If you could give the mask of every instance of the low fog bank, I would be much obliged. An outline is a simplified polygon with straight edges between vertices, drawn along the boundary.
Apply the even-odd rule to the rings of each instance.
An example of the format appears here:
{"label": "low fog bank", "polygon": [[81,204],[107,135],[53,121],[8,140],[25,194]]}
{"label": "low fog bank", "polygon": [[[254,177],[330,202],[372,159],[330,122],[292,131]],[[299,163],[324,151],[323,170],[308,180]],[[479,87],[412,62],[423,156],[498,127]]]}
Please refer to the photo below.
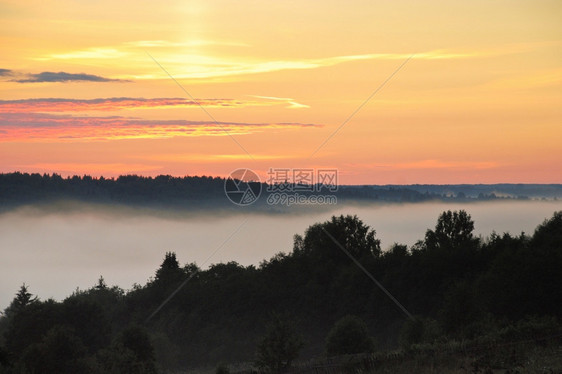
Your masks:
{"label": "low fog bank", "polygon": [[291,214],[235,213],[225,214],[129,208],[73,203],[60,203],[38,207],[25,207],[0,214],[0,311],[7,306],[22,283],[29,284],[31,292],[43,299],[51,297],[60,300],[71,294],[77,286],[82,289],[92,287],[102,275],[108,284],[130,289],[134,283],[145,284],[160,264],[166,251],[175,251],[181,263],[194,262],[205,268],[212,263],[236,261],[243,265],[258,264],[276,253],[292,251],[293,234],[303,234],[306,228],[314,223],[327,221],[332,215],[347,214],[356,215],[375,230],[384,250],[395,242],[411,245],[423,238],[426,230],[434,227],[438,216],[442,211],[464,209],[470,214],[475,222],[476,234],[486,237],[493,232],[532,233],[538,224],[562,208],[561,201],[491,201],[476,203],[446,203],[442,202],[403,204],[336,205],[331,211],[312,210],[308,213]]}

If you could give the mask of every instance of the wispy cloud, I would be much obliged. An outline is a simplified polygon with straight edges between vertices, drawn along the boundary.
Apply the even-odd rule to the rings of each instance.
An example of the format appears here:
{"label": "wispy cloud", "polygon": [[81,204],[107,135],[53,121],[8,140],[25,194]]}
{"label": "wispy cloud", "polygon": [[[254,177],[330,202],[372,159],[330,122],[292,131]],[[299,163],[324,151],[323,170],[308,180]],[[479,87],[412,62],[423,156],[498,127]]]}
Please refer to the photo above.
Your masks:
{"label": "wispy cloud", "polygon": [[201,106],[219,108],[235,108],[257,106],[267,106],[284,105],[288,108],[308,108],[308,105],[301,104],[290,98],[280,98],[264,96],[251,96],[260,100],[241,100],[222,98],[202,98],[195,101],[184,98],[132,98],[128,97],[83,99],[55,98],[41,98],[10,100],[0,100],[0,113],[33,112],[66,112],[89,111],[115,111],[125,109],[133,109],[197,107]]}
{"label": "wispy cloud", "polygon": [[32,59],[37,61],[89,59],[91,60],[96,59],[106,60],[109,59],[120,59],[133,56],[136,48],[177,48],[215,46],[238,47],[248,47],[249,45],[245,43],[231,41],[217,40],[208,40],[199,39],[195,40],[181,41],[157,40],[143,40],[127,42],[115,46],[99,47],[94,47],[60,53],[55,53],[38,56]]}
{"label": "wispy cloud", "polygon": [[120,50],[116,48],[89,48],[83,50],[71,51],[64,53],[51,54],[38,57],[34,58],[34,60],[42,61],[62,59],[62,60],[83,59],[107,59],[122,58],[126,56],[127,52]]}
{"label": "wispy cloud", "polygon": [[183,98],[136,98],[121,97],[117,98],[78,99],[58,98],[42,98],[11,100],[0,100],[0,112],[51,112],[101,111],[113,111],[125,109],[135,109],[169,107],[186,107],[202,105],[208,107],[233,107],[246,106],[244,102],[231,99],[200,99],[197,102]]}
{"label": "wispy cloud", "polygon": [[294,100],[296,99],[290,98],[283,98],[277,97],[267,96],[249,95],[252,97],[263,99],[276,101],[280,102],[285,103],[287,104],[286,108],[292,109],[309,108],[311,107],[308,105],[299,103]]}
{"label": "wispy cloud", "polygon": [[77,50],[73,50],[60,53],[54,53],[38,56],[31,59],[38,61],[65,60],[101,60],[131,58],[138,48],[158,48],[162,49],[167,48],[190,48],[210,46],[239,47],[250,47],[245,43],[231,41],[217,40],[211,40],[195,39],[197,40],[180,41],[158,40],[143,40],[127,42],[114,46],[98,47],[94,47]]}
{"label": "wispy cloud", "polygon": [[[221,53],[212,48],[205,50],[204,46],[248,47],[248,44],[234,41],[197,39],[193,40],[175,41],[157,39],[131,41],[115,45],[74,50],[39,56],[32,59],[41,61],[54,60],[83,60],[93,63],[97,61],[102,62],[109,59],[117,59],[129,61],[140,67],[143,61],[147,62],[142,71],[121,74],[123,79],[162,79],[161,75],[150,73],[145,69],[152,66],[146,58],[146,49],[154,49],[154,56],[178,79],[209,79],[252,74],[268,73],[286,70],[317,69],[357,61],[382,60],[404,60],[411,55],[412,51],[401,53],[367,53],[316,58],[286,59],[281,58],[266,60],[250,56],[246,52],[242,55]],[[482,58],[529,52],[538,48],[543,48],[545,43],[519,43],[502,45],[486,49],[441,49],[422,51],[415,51],[415,60],[445,60]]]}
{"label": "wispy cloud", "polygon": [[[204,53],[196,47],[207,46],[247,46],[247,44],[227,41],[199,40],[178,41],[158,40],[142,40],[123,43],[117,46],[92,48],[36,57],[35,60],[70,60],[74,59],[85,60],[127,59],[136,63],[146,60],[146,49],[155,49],[155,57],[170,70],[176,79],[203,79],[265,73],[288,70],[314,69],[333,66],[349,62],[375,60],[406,60],[412,53],[371,53],[325,57],[309,59],[280,59],[264,60],[246,55],[242,56]],[[513,53],[513,47],[508,50],[506,46],[505,50],[452,50],[446,49],[416,52],[415,60],[437,60],[474,58],[500,54]],[[128,79],[160,79],[160,75],[146,72],[146,71],[124,75]]]}
{"label": "wispy cloud", "polygon": [[146,138],[164,138],[192,136],[210,136],[243,135],[267,131],[275,131],[302,128],[315,128],[323,126],[318,124],[286,123],[260,123],[220,122],[177,120],[149,120],[137,118],[116,116],[98,117],[77,116],[36,113],[0,113],[0,141],[19,141],[23,142],[38,141],[93,140],[135,139]]}
{"label": "wispy cloud", "polygon": [[447,161],[432,159],[425,160],[422,160],[410,162],[392,163],[347,164],[353,168],[372,169],[392,169],[407,170],[430,169],[492,169],[501,166],[497,162],[487,161]]}
{"label": "wispy cloud", "polygon": [[[134,158],[149,161],[159,161],[167,163],[170,162],[193,162],[193,161],[205,163],[213,163],[217,161],[226,162],[238,162],[247,160],[247,156],[241,153],[237,154],[213,154],[191,153],[172,153],[168,154],[161,154],[143,155]],[[252,154],[253,160],[265,160],[288,159],[293,157],[284,155],[278,155]]]}
{"label": "wispy cloud", "polygon": [[[160,62],[171,69],[171,73],[178,79],[201,79],[253,74],[267,73],[286,70],[295,70],[314,69],[333,66],[354,61],[385,60],[404,60],[410,57],[412,53],[370,53],[368,54],[348,55],[311,59],[277,60],[260,61],[249,58],[234,58],[192,54],[186,55],[172,54],[156,56]],[[435,50],[417,53],[413,59],[423,60],[461,59],[483,57],[493,52],[487,51],[465,51],[443,50]],[[132,79],[157,79],[160,75],[148,74],[131,76]]]}
{"label": "wispy cloud", "polygon": [[76,74],[64,72],[42,72],[35,74],[27,74],[25,78],[17,79],[13,80],[19,83],[28,83],[51,82],[74,82],[78,81],[97,82],[125,82],[124,80],[116,79],[112,79],[96,75],[81,73]]}
{"label": "wispy cloud", "polygon": [[13,72],[11,71],[13,70],[0,68],[0,76],[11,76]]}

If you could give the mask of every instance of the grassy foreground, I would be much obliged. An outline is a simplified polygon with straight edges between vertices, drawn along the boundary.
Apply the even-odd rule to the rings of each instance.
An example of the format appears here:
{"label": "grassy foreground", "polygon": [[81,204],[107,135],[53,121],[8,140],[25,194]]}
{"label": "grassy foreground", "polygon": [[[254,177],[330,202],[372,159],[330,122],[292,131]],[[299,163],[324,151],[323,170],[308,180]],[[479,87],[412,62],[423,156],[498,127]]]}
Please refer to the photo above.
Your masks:
{"label": "grassy foreground", "polygon": [[497,329],[471,339],[458,340],[441,337],[434,340],[430,343],[411,344],[400,350],[389,352],[379,352],[372,354],[343,356],[297,364],[290,372],[296,374],[349,374],[408,373],[433,374],[437,373],[452,374],[480,373],[487,374],[521,374],[525,373],[542,374],[555,374],[562,373],[562,325],[554,319],[544,318],[528,320]]}

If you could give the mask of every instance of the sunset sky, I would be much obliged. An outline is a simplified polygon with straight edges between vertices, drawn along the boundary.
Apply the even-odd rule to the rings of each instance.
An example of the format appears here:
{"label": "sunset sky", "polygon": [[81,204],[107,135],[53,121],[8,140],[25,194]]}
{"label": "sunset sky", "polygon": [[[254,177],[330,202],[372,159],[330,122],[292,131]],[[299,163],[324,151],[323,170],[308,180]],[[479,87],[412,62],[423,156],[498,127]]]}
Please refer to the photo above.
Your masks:
{"label": "sunset sky", "polygon": [[225,1],[53,1],[0,1],[0,172],[14,171],[114,177],[121,174],[226,176],[237,168],[250,168],[264,178],[270,168],[337,168],[342,184],[479,183],[562,183],[562,2],[556,1]]}

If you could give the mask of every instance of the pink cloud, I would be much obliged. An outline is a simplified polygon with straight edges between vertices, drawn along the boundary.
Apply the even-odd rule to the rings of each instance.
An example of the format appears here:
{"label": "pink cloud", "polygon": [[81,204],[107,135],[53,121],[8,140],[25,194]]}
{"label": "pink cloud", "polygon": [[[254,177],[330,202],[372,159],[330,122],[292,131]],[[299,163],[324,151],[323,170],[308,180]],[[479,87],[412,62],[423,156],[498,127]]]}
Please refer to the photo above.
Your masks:
{"label": "pink cloud", "polygon": [[225,122],[174,120],[149,120],[137,118],[117,116],[94,117],[47,114],[39,113],[0,113],[0,141],[18,141],[22,142],[37,141],[94,140],[153,138],[169,138],[177,136],[216,136],[248,134],[276,129],[313,128],[322,126],[317,124],[285,123],[255,123]]}

